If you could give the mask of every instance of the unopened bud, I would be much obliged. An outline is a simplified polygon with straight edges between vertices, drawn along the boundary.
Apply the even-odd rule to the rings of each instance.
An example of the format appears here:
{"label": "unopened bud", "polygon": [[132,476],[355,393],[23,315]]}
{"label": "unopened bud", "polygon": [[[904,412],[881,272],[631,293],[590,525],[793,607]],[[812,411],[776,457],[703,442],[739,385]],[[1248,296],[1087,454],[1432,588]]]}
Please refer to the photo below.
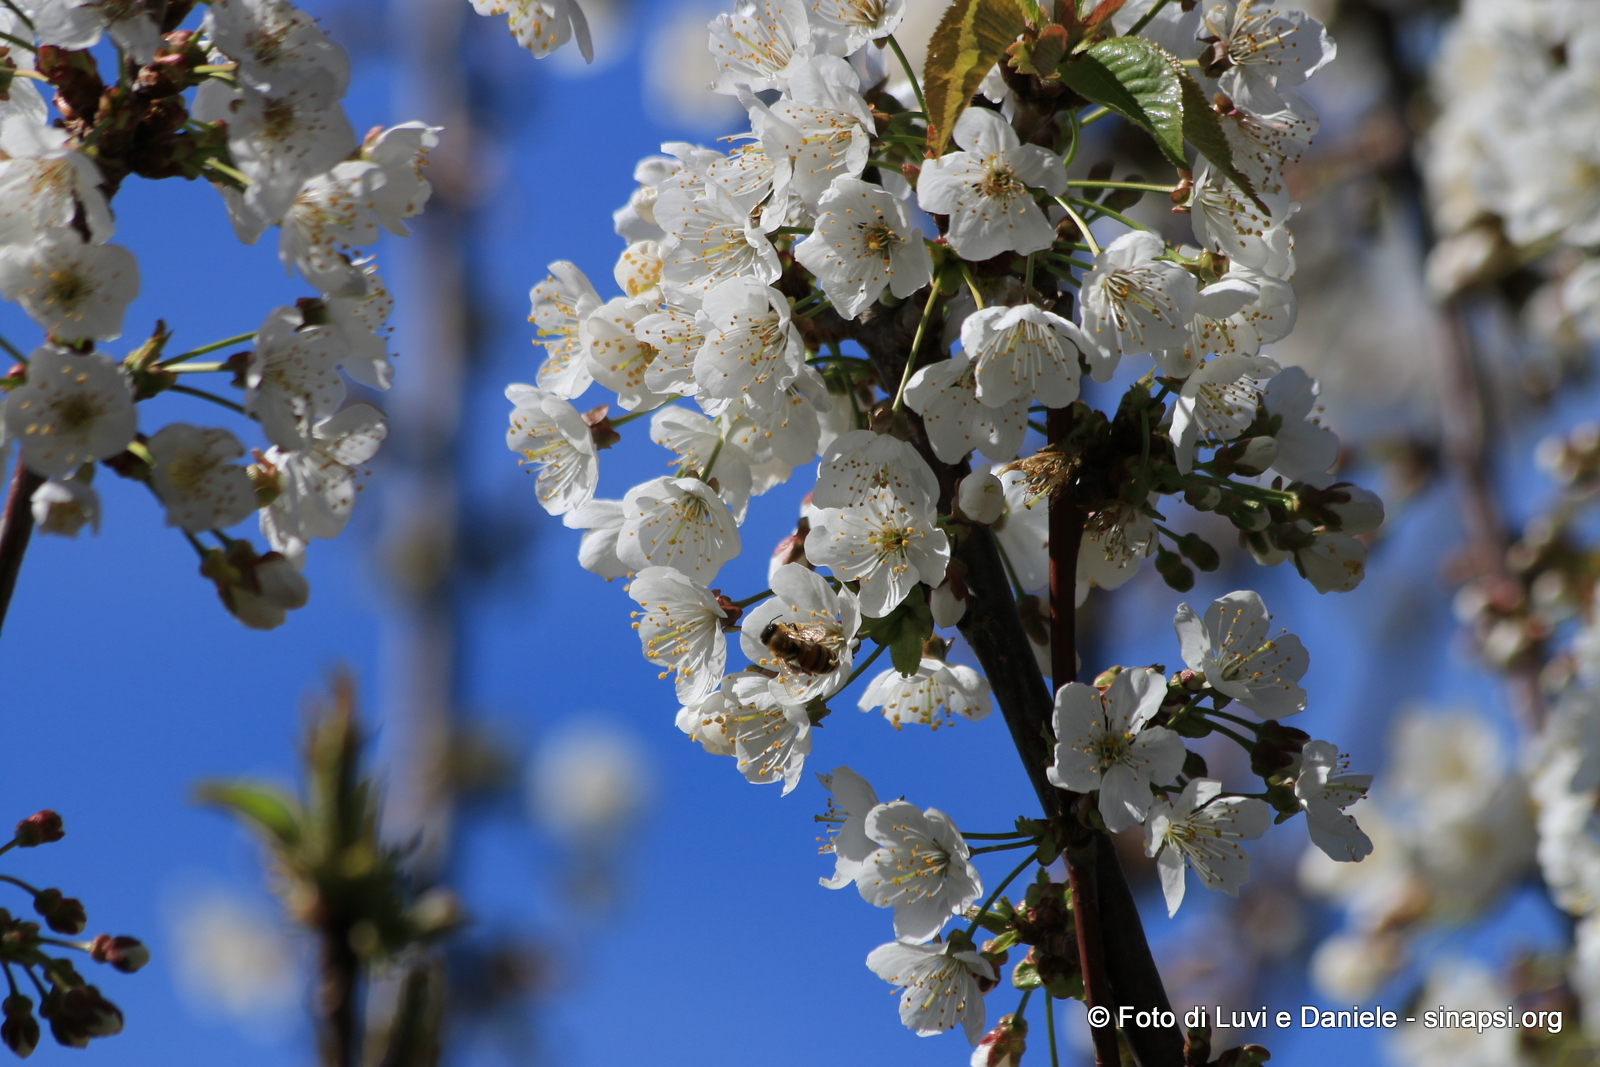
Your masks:
{"label": "unopened bud", "polygon": [[39,1024],[32,1014],[33,1005],[31,999],[19,993],[8,996],[3,1003],[4,1022],[0,1022],[0,1039],[18,1058],[27,1058],[37,1046],[41,1032]]}
{"label": "unopened bud", "polygon": [[985,1035],[974,1050],[970,1062],[972,1067],[1016,1067],[1025,1051],[1028,1027],[1025,1020],[1009,1014],[1002,1017],[997,1025]]}
{"label": "unopened bud", "polygon": [[609,405],[602,404],[583,413],[581,417],[590,428],[591,436],[596,448],[601,450],[610,448],[621,441],[621,436],[612,425],[608,417]]}
{"label": "unopened bud", "polygon": [[727,632],[738,630],[738,624],[744,609],[720,591],[714,589],[712,592],[718,608],[723,612],[723,618],[719,625]]}
{"label": "unopened bud", "polygon": [[1179,592],[1186,592],[1193,588],[1195,579],[1193,572],[1177,554],[1163,548],[1157,550],[1155,568],[1169,587]]}
{"label": "unopened bud", "polygon": [[815,569],[805,555],[805,541],[811,529],[810,520],[803,515],[797,522],[796,532],[779,541],[774,550],[768,569],[769,584],[779,568],[790,563],[798,563],[810,569]]}
{"label": "unopened bud", "polygon": [[131,937],[100,934],[91,943],[90,956],[97,962],[108,963],[116,970],[126,973],[134,973],[147,964],[150,957],[148,949],[140,941]]}
{"label": "unopened bud", "polygon": [[1185,489],[1185,500],[1191,507],[1201,511],[1209,511],[1216,507],[1221,501],[1223,496],[1222,490],[1217,486],[1197,480],[1189,484]]}
{"label": "unopened bud", "polygon": [[1190,533],[1180,537],[1176,543],[1180,553],[1202,571],[1209,572],[1216,570],[1220,563],[1220,558],[1215,548],[1198,534]]}
{"label": "unopened bud", "polygon": [[51,930],[58,933],[73,935],[81,934],[87,923],[86,909],[78,899],[65,897],[58,889],[50,888],[39,892],[34,899],[34,910],[44,919]]}
{"label": "unopened bud", "polygon": [[962,514],[974,522],[984,525],[989,525],[997,521],[1004,512],[1006,504],[1003,484],[989,471],[976,471],[962,479],[957,488],[957,504]]}
{"label": "unopened bud", "polygon": [[61,840],[64,835],[63,819],[56,812],[47,809],[38,812],[21,821],[16,827],[15,836],[17,847],[32,847]]}

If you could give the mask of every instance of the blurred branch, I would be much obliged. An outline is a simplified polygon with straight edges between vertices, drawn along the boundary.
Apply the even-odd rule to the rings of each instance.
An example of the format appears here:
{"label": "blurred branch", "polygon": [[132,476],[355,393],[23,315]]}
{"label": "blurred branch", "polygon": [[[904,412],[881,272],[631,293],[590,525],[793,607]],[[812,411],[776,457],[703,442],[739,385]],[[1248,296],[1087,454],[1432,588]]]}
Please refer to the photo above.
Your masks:
{"label": "blurred branch", "polygon": [[29,544],[34,525],[31,501],[34,493],[46,480],[29,470],[19,457],[16,462],[3,509],[0,513],[0,629],[3,627],[25,553]]}

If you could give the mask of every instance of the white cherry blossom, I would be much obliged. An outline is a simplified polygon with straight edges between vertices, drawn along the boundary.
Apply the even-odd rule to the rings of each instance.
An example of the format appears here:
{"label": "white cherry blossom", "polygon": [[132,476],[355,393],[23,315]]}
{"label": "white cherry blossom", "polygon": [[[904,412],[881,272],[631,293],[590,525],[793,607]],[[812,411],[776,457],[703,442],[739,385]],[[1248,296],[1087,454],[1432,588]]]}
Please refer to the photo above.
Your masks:
{"label": "white cherry blossom", "polygon": [[1253,591],[1236,591],[1214,601],[1201,619],[1186,603],[1179,604],[1174,623],[1186,667],[1203,674],[1212,687],[1264,719],[1275,719],[1302,711],[1306,705],[1306,694],[1298,683],[1310,664],[1300,638],[1286,632],[1271,633],[1269,615],[1260,596]]}
{"label": "white cherry blossom", "polygon": [[72,50],[87,49],[98,43],[103,34],[110,36],[116,45],[138,64],[150,63],[161,43],[160,31],[154,18],[142,5],[121,3],[116,0],[37,0],[31,7],[34,34],[39,43]]}
{"label": "white cherry blossom", "polygon": [[663,267],[663,255],[660,243],[654,240],[642,240],[630,244],[619,257],[613,269],[613,278],[629,299],[641,301],[653,305],[663,299],[660,287]]}
{"label": "white cherry blossom", "polygon": [[1214,0],[1205,7],[1202,18],[1219,58],[1225,57],[1229,67],[1219,76],[1219,88],[1236,102],[1259,114],[1283,105],[1278,89],[1295,87],[1333,59],[1337,49],[1322,24],[1302,11],[1257,5],[1256,0]]}
{"label": "white cherry blossom", "polygon": [[343,334],[348,352],[339,364],[353,380],[376,389],[387,390],[392,385],[393,371],[387,347],[387,337],[392,330],[385,325],[394,303],[371,257],[356,260],[353,265],[366,277],[365,294],[324,298],[328,325]]}
{"label": "white cherry blossom", "polygon": [[634,487],[623,498],[624,522],[618,536],[617,553],[620,560],[636,571],[652,566],[667,566],[699,581],[709,583],[723,564],[739,554],[740,538],[734,518],[712,488],[698,478],[661,477]]}
{"label": "white cherry blossom", "polygon": [[137,415],[129,382],[118,365],[101,353],[78,354],[47,345],[30,353],[25,383],[11,390],[4,400],[4,437],[19,444],[21,462],[32,472],[47,478],[66,478],[85,465],[125,451],[137,431]]}
{"label": "white cherry blossom", "polygon": [[[675,718],[675,724],[681,732],[700,745],[709,754],[723,756],[735,756],[735,751],[732,739],[724,731],[724,716],[731,705],[730,697],[720,688],[696,702],[680,708]],[[724,678],[724,685],[731,685],[732,675]]]}
{"label": "white cherry blossom", "polygon": [[1030,498],[1024,474],[1018,469],[999,473],[1006,503],[1005,513],[991,527],[1022,589],[1026,591],[1040,590],[1047,584],[1049,571],[1048,548],[1048,507],[1044,501],[1035,501]]}
{"label": "white cherry blossom", "polygon": [[635,613],[635,622],[646,659],[664,668],[662,677],[675,674],[677,699],[685,705],[697,703],[719,687],[726,668],[726,641],[721,629],[727,615],[708,588],[668,567],[648,567],[641,570],[628,587],[628,594],[639,603],[642,611]]}
{"label": "white cherry blossom", "polygon": [[246,394],[244,408],[259,420],[266,436],[274,444],[290,451],[309,448],[312,425],[336,412],[346,392],[336,366],[349,350],[343,331],[330,326],[304,326],[300,310],[283,306],[270,313],[258,331],[245,371]]}
{"label": "white cherry blossom", "polygon": [[628,575],[631,569],[619,559],[615,550],[624,518],[621,500],[591,499],[588,503],[578,506],[562,516],[563,526],[583,530],[578,555],[579,566],[609,581]]}
{"label": "white cherry blossom", "polygon": [[1262,799],[1220,795],[1221,783],[1208,778],[1191,779],[1175,802],[1157,800],[1147,813],[1145,853],[1156,858],[1169,917],[1175,914],[1184,898],[1186,865],[1193,868],[1205,886],[1237,896],[1239,886],[1248,878],[1249,858],[1237,841],[1261,837],[1271,822],[1271,809]]}
{"label": "white cherry blossom", "polygon": [[1118,588],[1137,573],[1142,561],[1154,553],[1158,543],[1158,534],[1153,520],[1141,506],[1119,502],[1089,516],[1086,523],[1078,557],[1077,586],[1080,604],[1091,586],[1109,590]]}
{"label": "white cherry blossom", "polygon": [[645,157],[636,164],[632,177],[639,185],[630,196],[629,203],[613,212],[614,231],[629,243],[647,240],[661,241],[666,234],[655,221],[653,209],[658,192],[658,186],[683,168],[682,160],[669,156],[658,155]]}
{"label": "white cherry blossom", "polygon": [[823,29],[842,40],[837,54],[848,55],[855,52],[870,41],[883,39],[896,31],[906,15],[907,0],[808,0],[814,29]]}
{"label": "white cherry blossom", "polygon": [[1262,400],[1268,416],[1281,419],[1280,429],[1273,435],[1278,447],[1271,467],[1291,481],[1301,481],[1321,474],[1330,468],[1338,455],[1339,441],[1336,435],[1316,419],[1318,385],[1302,368],[1290,366],[1284,369],[1262,388]]}
{"label": "white cherry blossom", "polygon": [[[63,479],[50,479],[37,488],[30,499],[30,507],[37,531],[42,534],[75,538],[86,524],[96,536],[100,531],[101,507],[98,493],[80,472],[79,476]],[[92,473],[93,467],[84,468]]]}
{"label": "white cherry blossom", "polygon": [[936,528],[934,508],[918,499],[904,500],[888,487],[873,490],[848,508],[820,508],[805,542],[806,557],[814,564],[829,567],[838,578],[860,581],[859,598],[862,612],[869,617],[887,616],[912,592],[918,582],[940,583],[949,563],[949,544],[945,533]]}
{"label": "white cherry blossom", "polygon": [[950,358],[919,367],[908,384],[905,397],[906,405],[920,414],[935,456],[947,463],[959,463],[975,449],[994,462],[1007,462],[1015,458],[1026,436],[1028,397],[1022,394],[1006,404],[995,406],[978,401],[976,367],[971,355],[959,351]]}
{"label": "white cherry blossom", "polygon": [[792,69],[785,94],[769,107],[751,98],[748,103],[754,132],[759,136],[766,155],[773,161],[783,160],[789,176],[789,186],[803,203],[815,210],[834,179],[859,177],[866,165],[874,123],[870,109],[860,95],[860,80],[847,62],[835,56],[814,56]]}
{"label": "white cherry blossom", "polygon": [[310,539],[336,537],[346,526],[357,494],[356,469],[375,455],[387,432],[382,413],[368,404],[354,404],[314,424],[309,435],[309,448],[294,452],[274,446],[263,455],[261,469],[275,471],[278,495],[260,514],[261,529],[270,546],[295,562],[300,560]]}
{"label": "white cherry blossom", "polygon": [[537,58],[543,58],[570,40],[574,39],[585,61],[593,62],[593,46],[587,20],[577,0],[471,0],[477,14],[488,16],[503,14],[507,16],[509,30],[514,39]]}
{"label": "white cherry blossom", "polygon": [[845,588],[835,592],[822,576],[800,564],[791,562],[775,569],[770,580],[774,596],[746,613],[741,624],[741,649],[750,663],[778,673],[771,681],[772,691],[784,702],[800,706],[817,697],[825,698],[842,689],[851,671],[860,612],[855,595]]}
{"label": "white cherry blossom", "polygon": [[1001,517],[1007,506],[1004,487],[998,478],[988,471],[979,469],[963,477],[958,484],[956,494],[956,507],[960,514],[974,522],[990,526]]}
{"label": "white cherry blossom", "polygon": [[814,53],[805,0],[745,0],[732,12],[718,15],[709,24],[711,53],[718,67],[718,76],[712,87],[715,92],[734,96],[742,89],[751,92],[784,88],[792,71]]}
{"label": "white cherry blossom", "polygon": [[1241,189],[1206,163],[1200,166],[1195,175],[1191,220],[1196,239],[1202,247],[1226,257],[1232,262],[1260,271],[1272,277],[1286,279],[1294,272],[1293,239],[1286,222],[1295,209],[1284,193],[1258,193],[1266,212]]}
{"label": "white cherry blossom", "polygon": [[878,848],[878,844],[866,835],[866,818],[879,804],[875,791],[865,779],[847,767],[840,766],[830,774],[818,774],[818,779],[831,795],[828,814],[830,818],[843,820],[836,824],[825,850],[831,850],[836,858],[833,877],[819,879],[819,883],[825,888],[838,889],[853,883],[866,867],[866,861]]}
{"label": "white cherry blossom", "polygon": [[66,132],[40,124],[31,117],[13,113],[0,124],[0,152],[5,153],[0,165],[0,244],[27,244],[44,232],[72,227],[80,212],[91,243],[100,245],[111,236],[113,225],[108,204],[100,186],[104,179],[95,161],[71,146]]}
{"label": "white cherry blossom", "polygon": [[549,276],[529,290],[531,309],[528,321],[535,325],[538,335],[534,343],[546,347],[547,357],[536,375],[538,388],[559,397],[571,400],[581,395],[592,381],[586,353],[587,341],[582,328],[585,321],[603,302],[585,274],[573,264],[563,260],[549,264]]}
{"label": "white cherry blossom", "polygon": [[1089,359],[1095,380],[1108,380],[1122,355],[1186,348],[1190,340],[1190,327],[1196,308],[1198,289],[1196,278],[1177,263],[1158,258],[1166,254],[1166,244],[1156,235],[1145,231],[1132,231],[1117,238],[1096,257],[1094,269],[1082,279],[1079,323],[1095,349]]}
{"label": "white cherry blossom", "polygon": [[1345,774],[1349,761],[1340,755],[1336,746],[1328,742],[1312,740],[1303,747],[1294,786],[1295,794],[1306,816],[1308,829],[1312,842],[1333,860],[1345,862],[1358,862],[1373,852],[1373,843],[1352,817],[1343,810],[1362,798],[1371,784],[1373,776]]}
{"label": "white cherry blossom", "polygon": [[505,396],[514,404],[506,439],[508,448],[522,457],[520,464],[537,466],[537,493],[540,504],[552,515],[566,515],[589,503],[595,491],[599,476],[597,452],[590,427],[568,401],[529,385],[514,384],[506,387]]}
{"label": "white cherry blossom", "polygon": [[733,750],[738,770],[753,784],[783,783],[782,794],[787,795],[798,783],[811,747],[811,724],[805,707],[780,702],[762,674],[741,672],[725,679],[723,691],[727,697],[713,724],[723,735],[725,741]]}
{"label": "white cherry blossom", "polygon": [[342,94],[348,82],[349,64],[343,49],[328,39],[311,16],[285,0],[219,0],[207,7],[203,30],[216,47],[239,65],[234,74],[241,81],[262,92],[282,91],[321,73],[331,74],[338,92]]}
{"label": "white cherry blossom", "polygon": [[1095,353],[1095,345],[1076,324],[1030,303],[1012,307],[992,306],[973,313],[961,327],[961,345],[973,360],[977,400],[988,407],[1002,407],[1015,401],[1034,401],[1052,408],[1066,407],[1078,398],[1079,353]]}
{"label": "white cherry blossom", "polygon": [[339,101],[343,88],[334,72],[319,69],[292,85],[266,93],[246,85],[231,86],[218,80],[207,80],[198,89],[193,108],[194,117],[201,122],[226,121],[229,148],[235,167],[251,181],[243,196],[244,204],[269,224],[284,218],[302,185],[311,177],[327,172],[356,149],[355,135]]}
{"label": "white cherry blossom", "polygon": [[700,299],[688,294],[674,292],[633,325],[635,338],[655,349],[657,354],[645,369],[644,386],[653,393],[692,396],[698,388],[694,378],[694,361],[705,342],[704,330],[709,324],[699,318]]}
{"label": "white cherry blossom", "polygon": [[720,284],[706,293],[701,311],[705,342],[696,355],[693,374],[701,395],[713,399],[730,400],[743,397],[758,412],[773,412],[777,407],[781,391],[798,376],[804,363],[804,347],[797,329],[791,321],[789,300],[780,293],[754,278],[736,277]]}
{"label": "white cherry blossom", "polygon": [[674,453],[685,470],[695,472],[709,484],[714,482],[718,495],[727,505],[738,523],[743,522],[752,492],[752,474],[748,456],[740,446],[730,440],[725,428],[697,413],[682,407],[675,406],[662,409],[652,417],[650,427],[651,440]]}
{"label": "white cherry blossom", "polygon": [[1165,728],[1146,725],[1159,709],[1166,694],[1166,683],[1159,673],[1146,667],[1121,671],[1104,694],[1083,683],[1070,682],[1057,689],[1052,724],[1055,736],[1054,763],[1047,770],[1047,778],[1058,787],[1084,793],[1099,790],[1099,810],[1109,831],[1116,833],[1143,822],[1153,801],[1151,786],[1171,783],[1182,769],[1186,753],[1182,737]]}
{"label": "white cherry blossom", "polygon": [[865,861],[855,881],[863,899],[877,907],[893,907],[895,936],[903,942],[921,943],[932,940],[954,913],[979,900],[983,894],[981,881],[970,861],[970,849],[947,815],[936,809],[921,810],[901,799],[876,806],[867,814],[864,827],[867,837],[879,846]]}
{"label": "white cherry blossom", "polygon": [[52,229],[39,234],[30,244],[0,247],[0,296],[21,306],[37,324],[61,341],[112,340],[121,335],[125,310],[140,291],[140,273],[134,256],[123,246],[84,244],[73,229]]}
{"label": "white cherry blossom", "polygon": [[795,247],[795,259],[814,275],[838,314],[852,320],[877,301],[886,288],[897,298],[905,298],[929,284],[932,274],[931,258],[920,230],[913,224],[904,202],[878,187],[854,178],[837,178],[821,197],[812,234]]}
{"label": "white cherry blossom", "polygon": [[1178,378],[1186,377],[1211,353],[1222,355],[1256,356],[1263,345],[1280,339],[1288,334],[1294,324],[1297,308],[1292,287],[1286,282],[1246,267],[1233,266],[1218,281],[1201,289],[1197,295],[1190,340],[1184,349],[1157,350],[1153,354],[1163,374]]}
{"label": "white cherry blossom", "polygon": [[396,236],[408,236],[410,231],[403,221],[419,214],[431,195],[432,187],[425,174],[429,152],[438,145],[438,138],[443,129],[418,122],[406,122],[369,136],[361,149],[361,158],[379,167],[383,180],[372,193],[371,207],[378,223]]}
{"label": "white cherry blossom", "polygon": [[665,257],[662,276],[665,285],[703,294],[728,279],[747,276],[769,285],[781,276],[781,266],[772,244],[753,219],[715,186],[709,188],[689,172],[682,172],[662,184],[653,207],[653,216],[670,239],[664,243]]}
{"label": "white cherry blossom", "polygon": [[881,707],[883,716],[898,729],[906,722],[927,725],[937,729],[941,722],[949,724],[952,713],[970,721],[980,721],[992,711],[989,684],[971,667],[924,656],[914,674],[904,677],[897,669],[891,668],[877,675],[867,687],[857,704],[863,712]]}
{"label": "white cherry blossom", "polygon": [[619,405],[627,411],[649,410],[662,404],[669,396],[651,392],[646,384],[649,367],[657,355],[657,349],[636,337],[635,326],[646,315],[648,308],[625,297],[617,297],[595,309],[583,323],[583,332],[587,342],[586,358],[589,375],[617,394]]}
{"label": "white cherry blossom", "polygon": [[272,630],[286,622],[287,611],[303,608],[309,599],[309,583],[290,560],[275,551],[256,557],[244,570],[228,575],[228,581],[215,579],[219,596],[228,610],[243,624],[253,629]]}
{"label": "white cherry blossom", "polygon": [[919,1036],[932,1036],[962,1025],[970,1044],[976,1046],[985,1032],[986,1009],[981,982],[994,982],[997,978],[992,964],[975,951],[944,944],[915,945],[897,941],[879,946],[867,956],[867,966],[881,979],[904,989],[899,1002],[900,1022]]}
{"label": "white cherry blossom", "polygon": [[[368,294],[368,271],[353,261],[347,249],[373,244],[380,234],[374,208],[383,173],[377,165],[360,159],[343,162],[299,185],[281,221],[278,252],[286,270],[298,269],[304,278],[327,297],[356,297]],[[248,202],[233,196],[227,200],[239,238],[249,244],[274,220],[258,213]]]}
{"label": "white cherry blossom", "polygon": [[1234,439],[1255,420],[1260,390],[1257,381],[1275,376],[1280,368],[1274,360],[1263,356],[1221,355],[1203,364],[1186,379],[1172,411],[1170,434],[1179,471],[1186,474],[1191,470],[1196,446],[1204,440],[1222,443]]}
{"label": "white cherry blossom", "polygon": [[232,462],[246,454],[238,439],[226,429],[174,423],[163,428],[145,443],[151,458],[151,484],[167,510],[167,524],[193,533],[234,526],[257,508],[254,486],[245,468]]}
{"label": "white cherry blossom", "polygon": [[937,476],[911,443],[866,429],[840,434],[828,447],[822,458],[812,499],[817,508],[843,508],[852,506],[876,489],[888,488],[910,508],[930,508],[937,502],[939,491]]}
{"label": "white cherry blossom", "polygon": [[923,164],[917,186],[918,202],[926,212],[951,216],[947,236],[951,246],[964,260],[985,260],[1007,251],[1025,255],[1050,248],[1056,233],[1035,201],[1029,187],[1057,196],[1066,190],[1067,177],[1060,158],[1041,146],[1023,145],[1011,125],[993,111],[971,107],[962,113],[951,134],[954,141],[962,149]]}

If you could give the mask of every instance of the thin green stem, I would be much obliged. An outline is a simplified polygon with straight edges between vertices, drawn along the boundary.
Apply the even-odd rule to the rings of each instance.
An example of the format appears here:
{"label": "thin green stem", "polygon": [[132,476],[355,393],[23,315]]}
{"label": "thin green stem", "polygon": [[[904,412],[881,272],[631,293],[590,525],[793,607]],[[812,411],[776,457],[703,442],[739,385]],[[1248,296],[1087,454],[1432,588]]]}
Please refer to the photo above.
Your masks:
{"label": "thin green stem", "polygon": [[1259,733],[1262,727],[1261,723],[1251,721],[1242,717],[1213,708],[1205,710],[1203,714],[1208,716],[1215,715]]}
{"label": "thin green stem", "polygon": [[252,180],[247,176],[233,167],[212,158],[205,161],[204,166],[213,170],[233,180],[246,187],[252,185]]}
{"label": "thin green stem", "polygon": [[814,231],[809,227],[780,227],[770,232],[769,236],[790,235],[809,235]]}
{"label": "thin green stem", "polygon": [[251,331],[180,353],[161,361],[158,366],[165,367],[211,353],[227,347],[252,341],[257,335],[255,331]]}
{"label": "thin green stem", "polygon": [[1057,1046],[1055,1020],[1055,1010],[1053,1002],[1047,996],[1046,1003],[1046,1015],[1051,1067],[1059,1067],[1059,1062]]}
{"label": "thin green stem", "polygon": [[1029,253],[1026,260],[1024,284],[1024,292],[1031,290],[1033,286],[1034,273],[1035,267],[1035,253]]}
{"label": "thin green stem", "polygon": [[0,335],[0,349],[2,349],[15,360],[20,363],[26,365],[28,361],[26,357],[7,339]]}
{"label": "thin green stem", "polygon": [[[1133,229],[1148,231],[1147,227],[1118,212],[1104,206],[1094,201],[1069,196],[1068,200],[1088,210],[1092,210],[1102,216],[1111,218]],[[1058,202],[1063,198],[1057,198]]]}
{"label": "thin green stem", "polygon": [[[978,909],[978,916],[983,915],[995,902],[1006,888],[1029,866],[1037,863],[1037,856],[1030,855],[1000,883]],[[978,923],[975,919],[968,928],[967,933],[969,940]]]}
{"label": "thin green stem", "polygon": [[1163,8],[1169,0],[1157,0],[1134,25],[1133,24],[1124,36],[1136,36]]}
{"label": "thin green stem", "polygon": [[894,35],[890,34],[887,39],[889,45],[909,80],[918,104],[918,109],[926,116],[927,110],[924,95],[918,79],[901,46]]}
{"label": "thin green stem", "polygon": [[1075,224],[1088,245],[1092,254],[1099,257],[1101,250],[1088,225],[1071,205],[1072,198],[1059,196],[1055,198]]}
{"label": "thin green stem", "polygon": [[243,406],[225,398],[214,395],[205,391],[177,384],[169,386],[169,391],[204,399],[229,409],[241,415],[247,414]]}
{"label": "thin green stem", "polygon": [[1030,988],[1024,991],[1013,1014],[1014,1018],[1019,1022],[1024,1021],[1024,1015],[1034,989]]}
{"label": "thin green stem", "polygon": [[1095,270],[1095,265],[1090,262],[1080,260],[1073,257],[1053,252],[1045,252],[1046,256],[1073,267],[1089,271]]}
{"label": "thin green stem", "polygon": [[1036,839],[1028,839],[1019,841],[976,848],[971,850],[971,855],[1000,851],[1011,850],[1023,847],[1036,847]]}
{"label": "thin green stem", "polygon": [[21,880],[9,875],[0,874],[0,881],[14,885],[35,896],[39,896],[40,890]]}
{"label": "thin green stem", "polygon": [[1154,183],[1111,181],[1085,180],[1069,180],[1068,187],[1104,189],[1115,189],[1134,190],[1167,194],[1172,193],[1176,187],[1160,185]]}
{"label": "thin green stem", "polygon": [[855,668],[845,683],[846,688],[869,668],[872,664],[889,646],[880,644],[860,665]]}
{"label": "thin green stem", "polygon": [[37,48],[32,43],[7,33],[0,32],[0,39],[23,48],[28,51],[33,53],[37,53]]}
{"label": "thin green stem", "polygon": [[[660,411],[661,407],[651,408],[651,409],[635,411],[615,418],[608,417],[607,422],[614,428],[622,426],[647,415]],[[662,406],[672,406],[668,404]]]}
{"label": "thin green stem", "polygon": [[1081,125],[1075,112],[1068,111],[1071,140],[1067,150],[1063,155],[1062,165],[1064,170],[1070,168],[1078,152],[1081,139]]}
{"label": "thin green stem", "polygon": [[963,278],[973,297],[977,310],[983,310],[986,304],[977,286],[974,275],[967,261],[961,261],[961,267]]}
{"label": "thin green stem", "polygon": [[5,975],[10,991],[11,997],[19,996],[20,992],[11,969],[10,961],[0,960],[0,969],[4,970]]}
{"label": "thin green stem", "polygon": [[930,287],[930,293],[915,333],[912,345],[906,357],[902,375],[891,410],[897,414],[902,408],[906,388],[913,373],[916,360],[925,331],[931,319],[940,294],[939,279],[936,277]]}
{"label": "thin green stem", "polygon": [[734,606],[742,608],[747,607],[757,602],[773,595],[771,589],[766,589],[758,593],[744,599],[733,601]]}
{"label": "thin green stem", "polygon": [[1102,105],[1091,110],[1077,120],[1077,125],[1081,128],[1090,125],[1102,119],[1112,112],[1109,108]]}
{"label": "thin green stem", "polygon": [[1011,840],[1019,838],[1036,839],[1030,834],[1015,831],[1004,833],[987,833],[967,832],[963,831],[962,835],[965,839],[978,840]]}
{"label": "thin green stem", "polygon": [[231,369],[226,362],[196,362],[162,368],[174,374],[195,373],[213,373]]}
{"label": "thin green stem", "polygon": [[1219,724],[1211,723],[1212,729],[1217,732],[1234,740],[1246,750],[1249,751],[1254,748],[1255,742],[1244,738],[1237,733]]}
{"label": "thin green stem", "polygon": [[191,545],[201,557],[203,560],[209,550],[198,538],[193,532],[183,530],[184,535]]}

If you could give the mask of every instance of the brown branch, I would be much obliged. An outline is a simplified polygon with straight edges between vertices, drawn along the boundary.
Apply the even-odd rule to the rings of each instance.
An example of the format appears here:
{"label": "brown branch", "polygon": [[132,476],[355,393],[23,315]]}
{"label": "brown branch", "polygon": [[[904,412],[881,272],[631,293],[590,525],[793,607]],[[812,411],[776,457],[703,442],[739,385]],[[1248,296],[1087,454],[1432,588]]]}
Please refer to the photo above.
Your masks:
{"label": "brown branch", "polygon": [[20,570],[34,527],[34,521],[31,503],[34,493],[46,480],[29,470],[19,456],[17,460],[3,509],[0,513],[0,629],[3,626]]}
{"label": "brown branch", "polygon": [[361,969],[359,959],[350,943],[350,924],[337,917],[325,923],[320,930],[319,986],[315,1008],[318,1043],[323,1067],[358,1067],[361,1048],[358,987]]}

